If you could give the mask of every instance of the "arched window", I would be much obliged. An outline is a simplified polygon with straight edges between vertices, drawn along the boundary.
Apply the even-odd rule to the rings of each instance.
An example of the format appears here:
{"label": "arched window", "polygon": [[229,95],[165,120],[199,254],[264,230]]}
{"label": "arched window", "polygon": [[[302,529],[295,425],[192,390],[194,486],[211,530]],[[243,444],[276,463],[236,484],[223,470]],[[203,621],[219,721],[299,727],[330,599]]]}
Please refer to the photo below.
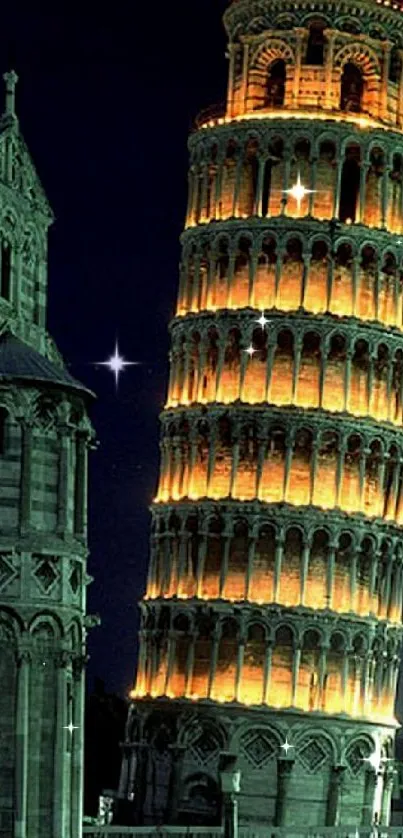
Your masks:
{"label": "arched window", "polygon": [[0,288],[0,293],[1,297],[7,300],[10,300],[11,281],[11,249],[8,242],[3,242],[1,246],[1,265]]}
{"label": "arched window", "polygon": [[310,65],[319,66],[323,65],[324,61],[324,48],[326,43],[326,39],[324,35],[324,23],[317,21],[319,22],[312,23],[310,27],[307,45],[306,64]]}
{"label": "arched window", "polygon": [[352,112],[357,113],[361,112],[362,106],[362,98],[364,86],[363,76],[359,68],[351,62],[347,62],[344,67],[341,79],[341,92],[340,107],[342,111]]}
{"label": "arched window", "polygon": [[265,105],[270,107],[281,107],[284,103],[286,75],[286,67],[284,59],[277,59],[269,66],[266,95]]}

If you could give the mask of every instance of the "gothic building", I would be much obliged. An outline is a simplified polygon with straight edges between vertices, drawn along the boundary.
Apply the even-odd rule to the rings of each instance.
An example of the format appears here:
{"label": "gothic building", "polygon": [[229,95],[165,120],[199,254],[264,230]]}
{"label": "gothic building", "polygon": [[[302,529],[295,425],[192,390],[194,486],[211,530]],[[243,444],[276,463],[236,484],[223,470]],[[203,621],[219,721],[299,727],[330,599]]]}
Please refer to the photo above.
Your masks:
{"label": "gothic building", "polygon": [[238,800],[240,825],[320,826],[369,824],[375,816],[388,823],[393,773],[390,766],[396,725],[394,705],[401,639],[403,484],[403,19],[400,5],[392,0],[232,0],[223,17],[228,37],[229,80],[226,104],[202,114],[190,139],[189,200],[184,234],[177,311],[170,328],[172,344],[167,404],[161,418],[161,467],[158,491],[152,510],[151,557],[147,591],[143,601],[137,681],[128,718],[120,794],[132,801],[138,822],[213,823],[219,818],[220,766],[230,760],[241,776]]}
{"label": "gothic building", "polygon": [[87,451],[94,435],[85,410],[91,394],[67,372],[58,351],[46,329],[47,285],[47,235],[53,216],[20,131],[14,105],[16,74],[6,74],[6,110],[0,120],[0,727],[0,838],[80,838],[82,814],[82,757],[85,644],[85,590],[89,578],[86,574],[86,485]]}

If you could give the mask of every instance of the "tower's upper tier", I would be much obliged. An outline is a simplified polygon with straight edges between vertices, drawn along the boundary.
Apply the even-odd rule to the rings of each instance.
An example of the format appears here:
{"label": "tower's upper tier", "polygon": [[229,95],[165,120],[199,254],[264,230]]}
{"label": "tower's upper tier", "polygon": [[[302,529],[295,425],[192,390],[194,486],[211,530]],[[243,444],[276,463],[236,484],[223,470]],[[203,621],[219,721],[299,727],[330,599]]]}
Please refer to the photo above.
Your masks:
{"label": "tower's upper tier", "polygon": [[403,127],[403,0],[401,8],[394,0],[370,0],[366,2],[313,0],[308,4],[303,0],[281,0],[234,0],[223,16],[229,39],[228,51],[229,73],[226,104],[204,112],[198,120],[198,127],[215,124],[215,120],[227,121],[235,118],[270,117],[293,113],[300,118],[308,111],[311,117],[359,122],[360,127]]}
{"label": "tower's upper tier", "polygon": [[345,0],[313,0],[308,4],[303,0],[246,0],[232,0],[224,15],[224,23],[231,41],[237,41],[244,36],[257,36],[268,29],[277,30],[291,29],[296,26],[304,27],[314,18],[319,17],[325,21],[327,27],[370,38],[388,40],[399,47],[403,46],[403,2],[395,0]]}

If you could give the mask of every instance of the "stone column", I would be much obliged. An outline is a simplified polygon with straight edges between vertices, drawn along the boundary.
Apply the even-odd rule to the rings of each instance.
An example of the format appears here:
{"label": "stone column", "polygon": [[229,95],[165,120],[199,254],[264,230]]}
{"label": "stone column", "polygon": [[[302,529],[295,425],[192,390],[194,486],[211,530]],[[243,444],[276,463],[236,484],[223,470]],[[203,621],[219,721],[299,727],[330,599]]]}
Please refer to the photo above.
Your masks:
{"label": "stone column", "polygon": [[142,739],[131,743],[130,742],[132,755],[130,764],[128,794],[128,799],[134,802],[135,818],[136,824],[141,825],[143,822],[143,815],[144,803],[146,796],[147,772],[147,757],[149,749],[149,744]]}
{"label": "stone column", "polygon": [[268,158],[262,154],[258,158],[258,172],[255,203],[254,211],[255,215],[262,216],[262,202],[263,192],[264,178],[266,163]]}
{"label": "stone column", "polygon": [[[311,191],[309,194],[309,205],[308,214],[311,218],[313,216],[314,206],[314,202],[316,190],[317,177],[317,173],[318,159],[315,157],[310,161],[311,165],[311,180],[310,187]],[[309,254],[308,256],[308,265],[309,263]]]}
{"label": "stone column", "polygon": [[172,757],[171,764],[171,769],[169,781],[168,807],[167,814],[167,822],[173,825],[178,823],[178,807],[180,799],[181,789],[181,780],[184,754],[186,750],[185,746],[178,743],[168,745]]}
{"label": "stone column", "polygon": [[236,701],[240,701],[239,697],[241,686],[242,670],[244,661],[245,641],[245,637],[241,635],[238,639],[237,665],[236,669],[235,688],[235,692],[234,696]]}
{"label": "stone column", "polygon": [[221,752],[219,763],[219,772],[222,796],[222,814],[224,838],[238,838],[238,796],[240,789],[241,772],[235,768],[237,759],[236,755],[225,752]]}
{"label": "stone column", "polygon": [[306,584],[307,580],[308,572],[309,559],[311,546],[311,540],[309,536],[306,538],[303,546],[301,562],[300,589],[300,605],[305,605]]}
{"label": "stone column", "polygon": [[82,834],[84,778],[84,728],[85,684],[85,669],[86,657],[78,656],[73,663],[73,711],[72,722],[76,729],[73,731],[72,738],[71,790],[71,811],[72,815],[71,830],[73,838],[81,838]]}
{"label": "stone column", "polygon": [[335,575],[335,554],[337,546],[337,542],[331,541],[328,546],[327,565],[327,573],[326,596],[326,608],[331,609],[332,607],[334,579]]}
{"label": "stone column", "polygon": [[344,160],[339,156],[337,168],[336,182],[336,186],[334,194],[333,215],[334,218],[338,218],[339,214],[340,203],[341,185],[342,173]]}
{"label": "stone column", "polygon": [[276,538],[275,561],[274,573],[273,596],[273,601],[276,602],[278,601],[280,585],[281,573],[281,569],[284,545],[285,541],[284,533],[282,531]]}
{"label": "stone column", "polygon": [[342,765],[337,765],[332,768],[327,803],[326,819],[325,824],[327,826],[338,826],[340,821],[341,796],[344,774],[346,766]]}
{"label": "stone column", "polygon": [[386,225],[388,202],[388,187],[391,169],[385,165],[384,171],[382,176],[381,193],[381,224],[382,228],[386,229]]}
{"label": "stone column", "polygon": [[360,177],[359,200],[357,216],[357,223],[363,223],[365,211],[366,189],[367,175],[370,164],[367,160],[360,162]]}
{"label": "stone column", "polygon": [[338,454],[337,464],[336,479],[336,507],[340,507],[341,492],[344,470],[344,462],[347,449],[347,444],[345,439],[339,439]]}
{"label": "stone column", "polygon": [[295,434],[295,428],[291,426],[288,430],[286,437],[285,463],[284,468],[283,494],[282,501],[287,502],[288,488],[294,450]]}
{"label": "stone column", "polygon": [[229,63],[228,84],[227,91],[227,111],[230,118],[234,115],[234,100],[233,102],[234,94],[234,76],[235,60],[235,56],[237,45],[233,43],[229,43],[227,47],[228,51]]}
{"label": "stone column", "polygon": [[[255,553],[256,548],[257,536],[253,536],[249,541],[248,552],[248,562],[246,579],[245,586],[245,599],[248,600],[249,596],[250,588],[250,584],[253,574],[253,568]],[[258,485],[256,495],[259,496]]]}
{"label": "stone column", "polygon": [[219,645],[221,636],[221,627],[218,623],[214,628],[212,635],[212,639],[211,662],[209,670],[209,677],[207,694],[207,698],[211,698],[211,694],[213,689],[217,665]]}
{"label": "stone column", "polygon": [[392,763],[387,763],[385,770],[381,805],[380,822],[383,826],[390,826],[391,804],[392,792],[395,779],[397,772]]}
{"label": "stone column", "polygon": [[241,100],[241,113],[245,113],[247,109],[248,80],[249,58],[249,43],[244,42],[243,47],[243,62],[242,77]]}
{"label": "stone column", "polygon": [[[236,164],[235,180],[232,213],[232,217],[238,217],[238,204],[241,186],[242,167],[244,162],[243,149],[240,149]],[[232,288],[233,270],[233,262],[236,255],[232,253],[230,256],[230,266],[232,258],[232,271],[230,267],[228,275],[229,283],[229,290],[228,297],[230,297]]]}
{"label": "stone column", "polygon": [[195,645],[197,636],[195,631],[192,631],[190,635],[190,641],[188,651],[186,664],[185,687],[184,692],[186,698],[191,694],[192,681],[193,677],[194,662],[195,652]]}
{"label": "stone column", "polygon": [[272,652],[272,644],[271,640],[267,640],[264,667],[263,692],[263,701],[265,704],[269,704],[270,680],[271,674]]}
{"label": "stone column", "polygon": [[334,42],[337,33],[327,28],[324,32],[327,39],[327,48],[325,70],[325,108],[332,108],[332,85],[333,63]]}
{"label": "stone column", "polygon": [[292,758],[283,757],[279,757],[277,764],[278,777],[277,794],[275,806],[275,811],[274,822],[275,826],[284,826],[287,806],[287,797],[294,761]]}
{"label": "stone column", "polygon": [[399,50],[398,52],[401,62],[401,69],[399,82],[398,93],[398,97],[397,120],[398,126],[401,127],[403,123],[403,50]]}
{"label": "stone column", "polygon": [[383,56],[380,87],[379,106],[379,118],[382,120],[386,120],[388,115],[388,109],[387,105],[388,99],[388,84],[390,61],[390,56],[392,44],[388,41],[382,41]]}
{"label": "stone column", "polygon": [[22,449],[21,470],[20,497],[20,530],[21,536],[29,532],[31,520],[31,499],[32,477],[32,459],[33,437],[33,426],[28,422],[24,421],[21,426],[22,430],[22,441],[21,445]]}
{"label": "stone column", "polygon": [[77,537],[85,537],[86,533],[87,479],[87,462],[86,439],[82,433],[78,433],[76,443],[76,460],[75,483],[74,523],[74,532]]}
{"label": "stone column", "polygon": [[297,107],[299,96],[299,90],[301,69],[302,57],[302,48],[303,38],[306,33],[306,29],[302,28],[295,28],[294,31],[296,38],[295,61],[293,85],[292,102],[293,107]]}
{"label": "stone column", "polygon": [[301,655],[301,650],[300,646],[296,646],[293,650],[292,675],[292,687],[291,702],[291,706],[296,706],[297,693],[298,687],[298,681],[300,665]]}
{"label": "stone column", "polygon": [[361,823],[363,826],[372,824],[373,822],[375,792],[377,781],[377,774],[373,767],[369,766],[366,770],[365,775],[364,798],[362,813]]}
{"label": "stone column", "polygon": [[59,463],[57,520],[57,533],[62,536],[65,535],[68,527],[68,511],[69,489],[69,467],[70,445],[70,439],[68,435],[68,427],[62,426],[58,429],[59,433]]}
{"label": "stone column", "polygon": [[[194,175],[193,177],[192,165],[188,172],[188,195],[186,215],[186,226],[190,226],[193,220],[192,216],[193,198],[193,183]],[[182,299],[181,295],[180,293],[179,298]]]}
{"label": "stone column", "polygon": [[68,674],[68,667],[70,663],[70,658],[68,652],[62,652],[56,663],[57,689],[56,710],[56,727],[54,745],[54,758],[53,781],[54,785],[53,806],[53,830],[55,836],[64,836],[69,828],[69,822],[66,801],[67,784],[69,780],[70,746],[70,739],[75,736],[76,730],[69,731],[67,727],[72,720],[68,718],[67,694]]}
{"label": "stone column", "polygon": [[29,753],[29,685],[31,665],[31,657],[28,650],[22,649],[18,658],[17,698],[16,709],[16,732],[15,755],[15,838],[27,838],[28,779],[29,765],[28,757]]}

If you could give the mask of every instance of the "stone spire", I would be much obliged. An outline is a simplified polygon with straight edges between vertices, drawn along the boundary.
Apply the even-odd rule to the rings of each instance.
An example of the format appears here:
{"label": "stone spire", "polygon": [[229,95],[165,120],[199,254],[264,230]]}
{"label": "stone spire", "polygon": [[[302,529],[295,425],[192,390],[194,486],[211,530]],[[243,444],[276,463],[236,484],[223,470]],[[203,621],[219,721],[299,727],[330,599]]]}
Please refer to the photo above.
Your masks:
{"label": "stone spire", "polygon": [[4,73],[3,78],[5,82],[6,91],[5,108],[5,114],[14,118],[16,118],[15,105],[15,91],[16,85],[18,81],[18,77],[17,73],[13,70]]}

